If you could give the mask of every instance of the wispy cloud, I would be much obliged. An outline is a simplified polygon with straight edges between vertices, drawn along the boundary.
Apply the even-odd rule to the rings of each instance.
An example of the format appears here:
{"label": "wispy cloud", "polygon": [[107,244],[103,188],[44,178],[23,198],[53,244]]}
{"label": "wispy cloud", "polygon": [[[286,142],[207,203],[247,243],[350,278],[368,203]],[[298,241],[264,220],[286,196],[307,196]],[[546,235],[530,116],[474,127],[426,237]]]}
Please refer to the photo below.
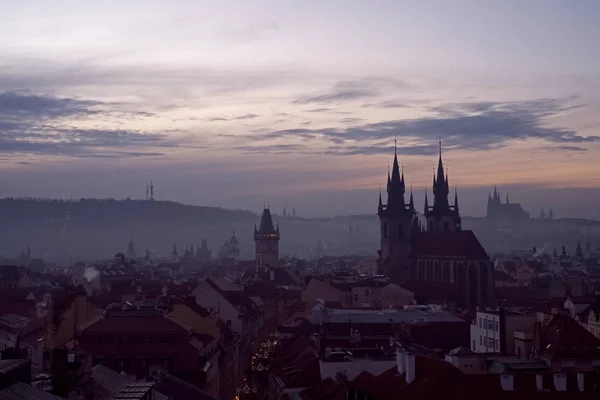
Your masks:
{"label": "wispy cloud", "polygon": [[250,114],[246,114],[232,117],[211,117],[206,119],[210,122],[224,122],[240,120],[247,120],[254,119],[259,117],[259,115],[251,113],[248,113]]}
{"label": "wispy cloud", "polygon": [[303,96],[296,99],[292,102],[295,104],[325,103],[338,103],[375,97],[387,90],[402,88],[408,88],[412,86],[406,82],[388,78],[377,78],[366,78],[354,80],[346,80],[337,82],[332,88],[325,92],[318,93],[313,95]]}
{"label": "wispy cloud", "polygon": [[[82,118],[103,116],[115,112],[112,104],[74,98],[69,98],[13,92],[1,92],[0,97],[0,153],[19,154],[55,155],[75,157],[126,157],[163,156],[164,152],[148,151],[144,150],[153,147],[176,147],[181,144],[167,134],[150,133],[124,129],[87,129],[74,126],[75,121]],[[124,150],[129,148],[134,150]]]}
{"label": "wispy cloud", "polygon": [[[436,143],[439,137],[443,137],[445,146],[457,150],[488,150],[502,147],[515,140],[537,139],[561,145],[552,147],[552,151],[585,151],[584,143],[600,142],[600,136],[584,136],[571,129],[548,126],[546,118],[583,106],[570,104],[575,98],[564,99],[541,99],[519,102],[476,102],[447,104],[431,108],[432,115],[413,119],[387,121],[343,128],[305,129],[293,129],[273,131],[255,135],[254,140],[285,139],[320,142],[325,145],[326,153],[346,155],[383,153],[391,151],[389,145],[381,144],[382,140],[389,139],[395,135],[406,140],[407,145],[398,147],[401,153],[421,155],[434,154],[437,148]],[[261,147],[259,151],[268,151],[268,147]]]}

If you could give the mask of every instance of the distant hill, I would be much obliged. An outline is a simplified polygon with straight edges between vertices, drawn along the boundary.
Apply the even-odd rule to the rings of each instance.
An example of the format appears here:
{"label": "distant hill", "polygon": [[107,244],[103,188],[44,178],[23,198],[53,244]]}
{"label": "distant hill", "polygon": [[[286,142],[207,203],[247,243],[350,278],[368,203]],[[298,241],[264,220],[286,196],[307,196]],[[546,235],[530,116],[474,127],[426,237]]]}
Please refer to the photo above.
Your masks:
{"label": "distant hill", "polygon": [[[260,215],[244,210],[231,210],[215,207],[194,206],[165,201],[94,199],[64,200],[28,198],[0,198],[0,254],[5,257],[16,256],[29,245],[32,249],[32,255],[65,262],[85,259],[106,258],[119,251],[126,251],[129,238],[133,238],[138,255],[145,253],[146,246],[156,256],[169,257],[175,244],[181,255],[187,246],[200,244],[205,237],[215,254],[224,241],[232,236],[235,231],[240,243],[243,257],[251,258],[254,254],[253,241],[254,224],[259,221]],[[275,215],[275,220],[280,224],[282,232],[281,249],[284,254],[309,256],[319,239],[332,248],[338,248],[350,236],[343,234],[355,218],[347,217],[326,218],[313,220],[296,217],[283,217]],[[373,225],[375,216],[355,217],[367,226]],[[348,250],[338,249],[342,253]]]}
{"label": "distant hill", "polygon": [[[0,198],[0,257],[14,257],[31,245],[32,256],[65,263],[78,261],[110,258],[114,253],[126,251],[130,236],[134,241],[138,255],[144,255],[147,246],[154,258],[169,258],[175,244],[181,255],[189,245],[198,246],[205,237],[215,256],[220,246],[235,233],[239,240],[242,258],[249,259],[254,257],[253,228],[261,216],[245,210],[231,210],[215,207],[194,206],[165,201],[97,199],[61,200],[26,198]],[[327,255],[358,254],[375,256],[379,245],[379,221],[375,214],[311,218],[273,216],[281,230],[280,254],[307,257],[316,257],[317,241],[321,241]],[[600,222],[580,219],[563,219],[545,223],[536,219],[515,227],[496,226],[485,218],[463,217],[463,228],[473,230],[488,252],[546,246],[550,249],[564,244],[572,250],[578,238],[584,243],[590,242],[595,247],[600,245]]]}

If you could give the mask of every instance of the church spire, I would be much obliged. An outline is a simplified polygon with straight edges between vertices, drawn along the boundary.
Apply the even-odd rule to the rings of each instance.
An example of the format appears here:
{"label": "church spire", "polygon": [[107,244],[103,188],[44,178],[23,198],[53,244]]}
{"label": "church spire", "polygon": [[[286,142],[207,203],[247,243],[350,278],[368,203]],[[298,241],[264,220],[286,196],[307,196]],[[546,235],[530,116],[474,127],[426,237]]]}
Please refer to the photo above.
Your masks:
{"label": "church spire", "polygon": [[427,191],[426,189],[425,199],[424,212],[424,214],[427,214],[429,210],[428,200]]}
{"label": "church spire", "polygon": [[381,209],[383,205],[382,201],[382,197],[381,188],[380,186],[379,193],[379,197],[378,208]]}
{"label": "church spire", "polygon": [[414,203],[413,196],[412,185],[411,187],[410,197],[409,206],[410,210],[414,212]]}
{"label": "church spire", "polygon": [[405,205],[404,194],[405,194],[404,177],[400,172],[400,168],[397,155],[397,141],[395,138],[394,147],[394,156],[391,175],[388,179],[388,188],[387,192],[388,194],[387,205],[388,209],[392,209],[401,210],[405,209]]}
{"label": "church spire", "polygon": [[455,196],[454,205],[454,209],[457,214],[459,213],[459,209],[458,200],[457,189],[455,186]]}

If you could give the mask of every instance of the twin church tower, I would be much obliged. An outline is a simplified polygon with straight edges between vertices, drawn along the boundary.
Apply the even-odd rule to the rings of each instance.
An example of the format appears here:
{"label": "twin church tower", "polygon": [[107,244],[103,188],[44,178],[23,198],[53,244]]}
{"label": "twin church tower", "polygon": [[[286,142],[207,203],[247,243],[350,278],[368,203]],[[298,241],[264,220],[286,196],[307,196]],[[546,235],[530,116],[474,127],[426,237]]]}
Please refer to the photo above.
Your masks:
{"label": "twin church tower", "polygon": [[[414,248],[414,240],[417,235],[425,230],[429,232],[452,232],[461,230],[461,221],[459,210],[457,194],[455,190],[454,206],[449,204],[449,187],[448,176],[444,170],[440,141],[439,156],[437,172],[433,177],[433,202],[431,206],[426,193],[423,215],[426,219],[426,227],[422,226],[415,208],[412,191],[408,205],[405,201],[406,188],[403,167],[401,171],[399,166],[396,145],[395,144],[393,165],[391,175],[388,171],[387,186],[387,201],[384,205],[381,193],[379,197],[378,214],[380,221],[381,252],[380,257],[388,266],[396,266],[396,272],[399,265],[404,267],[404,275],[408,275],[407,271]],[[383,268],[385,273],[390,273],[387,268]],[[410,279],[405,276],[403,280]]]}

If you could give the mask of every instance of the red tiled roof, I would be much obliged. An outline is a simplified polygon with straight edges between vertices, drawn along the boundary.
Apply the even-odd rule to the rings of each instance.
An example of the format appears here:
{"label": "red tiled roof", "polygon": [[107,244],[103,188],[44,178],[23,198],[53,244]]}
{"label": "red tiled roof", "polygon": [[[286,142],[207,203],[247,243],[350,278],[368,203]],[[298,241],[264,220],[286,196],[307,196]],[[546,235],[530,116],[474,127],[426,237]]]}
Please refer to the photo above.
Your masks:
{"label": "red tiled roof", "polygon": [[[290,274],[291,271],[286,268],[271,268],[259,273],[261,279],[272,282],[279,286],[297,286],[298,283]],[[273,276],[270,275],[273,274]]]}
{"label": "red tiled roof", "polygon": [[543,355],[552,358],[596,358],[600,359],[600,340],[569,316],[563,315],[556,315],[542,333],[541,350]]}
{"label": "red tiled roof", "polygon": [[412,280],[405,283],[402,287],[413,292],[420,301],[420,303],[437,302],[443,302],[456,298],[455,288],[452,283],[440,282],[432,282]]}
{"label": "red tiled roof", "polygon": [[204,281],[208,284],[234,306],[243,306],[251,310],[254,306],[254,302],[250,299],[241,291],[226,291],[221,289],[215,282],[209,278]]}
{"label": "red tiled roof", "polygon": [[415,235],[413,242],[411,257],[419,258],[428,257],[441,257],[471,259],[487,259],[489,258],[483,247],[473,232],[469,230],[446,232],[420,232]]}
{"label": "red tiled roof", "polygon": [[281,376],[282,370],[279,374],[286,387],[289,388],[310,387],[320,382],[321,380],[319,365],[319,357],[312,351],[307,351],[291,363],[290,366],[299,369],[296,373]]}
{"label": "red tiled roof", "polygon": [[363,372],[348,385],[352,387],[357,391],[366,396],[375,398],[379,400],[394,400],[399,398],[399,393],[405,392],[406,384],[404,376],[399,374],[396,366],[377,376],[376,377],[367,372]]}
{"label": "red tiled roof", "polygon": [[82,333],[119,333],[123,334],[128,333],[187,333],[186,329],[177,323],[169,319],[162,315],[128,315],[119,316],[101,316],[82,329]]}

